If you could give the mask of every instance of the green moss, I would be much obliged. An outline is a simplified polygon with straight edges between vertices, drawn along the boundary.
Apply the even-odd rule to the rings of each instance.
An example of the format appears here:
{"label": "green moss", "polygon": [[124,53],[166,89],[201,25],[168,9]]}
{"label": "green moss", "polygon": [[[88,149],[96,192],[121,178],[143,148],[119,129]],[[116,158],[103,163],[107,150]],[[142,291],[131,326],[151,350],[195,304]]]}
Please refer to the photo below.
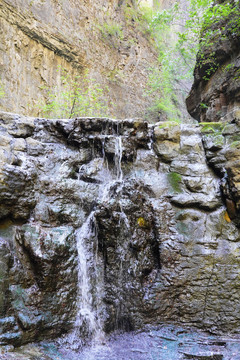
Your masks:
{"label": "green moss", "polygon": [[240,141],[240,133],[236,133],[231,136],[228,136],[228,142],[231,142],[229,143],[234,142]]}
{"label": "green moss", "polygon": [[165,121],[161,123],[163,124],[159,125],[160,130],[161,129],[164,128],[171,128],[179,125],[180,121],[181,120],[176,121],[178,120],[174,121]]}
{"label": "green moss", "polygon": [[181,186],[181,182],[182,178],[180,174],[175,172],[170,172],[170,174],[169,172],[167,176],[171,187],[172,187],[172,190],[178,193],[182,192]]}
{"label": "green moss", "polygon": [[216,133],[212,134],[212,133],[210,134],[204,134],[205,137],[206,135],[206,137],[211,139],[214,145],[218,148],[220,148],[224,146],[225,141],[224,136],[220,135],[222,134]]}
{"label": "green moss", "polygon": [[208,109],[208,106],[204,103],[200,103],[200,108],[203,109]]}
{"label": "green moss", "polygon": [[233,141],[230,145],[231,148],[240,148],[240,142],[238,139],[237,141]]}
{"label": "green moss", "polygon": [[203,123],[199,123],[199,125],[201,128],[201,132],[204,133],[218,135],[222,133],[224,129],[225,125],[224,123],[218,122],[201,122]]}

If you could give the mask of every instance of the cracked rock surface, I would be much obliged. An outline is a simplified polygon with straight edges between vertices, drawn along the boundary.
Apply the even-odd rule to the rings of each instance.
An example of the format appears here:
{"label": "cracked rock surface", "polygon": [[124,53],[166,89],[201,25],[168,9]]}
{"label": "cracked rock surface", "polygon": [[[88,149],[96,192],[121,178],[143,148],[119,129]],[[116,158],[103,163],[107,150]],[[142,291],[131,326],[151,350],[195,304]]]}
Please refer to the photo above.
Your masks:
{"label": "cracked rock surface", "polygon": [[[92,307],[101,319],[104,331],[141,329],[148,325],[155,325],[166,321],[183,325],[193,325],[212,332],[237,332],[239,328],[239,228],[224,204],[219,174],[208,165],[209,157],[206,142],[198,125],[157,124],[153,126],[139,120],[129,119],[119,121],[110,119],[84,118],[65,120],[53,120],[29,118],[1,112],[0,117],[0,172],[0,344],[5,345],[21,345],[31,341],[54,338],[70,331],[74,326],[78,305],[79,284],[77,239],[83,232],[83,225],[89,220],[89,235],[83,238],[89,259],[89,287],[92,298]],[[221,163],[223,167],[234,172],[237,167]]]}

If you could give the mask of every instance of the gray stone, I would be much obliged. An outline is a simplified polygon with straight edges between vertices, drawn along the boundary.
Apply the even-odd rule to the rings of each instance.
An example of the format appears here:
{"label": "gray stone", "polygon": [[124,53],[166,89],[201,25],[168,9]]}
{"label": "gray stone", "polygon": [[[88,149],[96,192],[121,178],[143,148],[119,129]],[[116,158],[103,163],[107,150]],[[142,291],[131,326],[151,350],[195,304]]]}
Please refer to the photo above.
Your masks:
{"label": "gray stone", "polygon": [[[222,148],[210,147],[205,154],[199,127],[194,125],[174,125],[168,129],[168,123],[157,128],[156,135],[152,139],[152,129],[144,122],[129,119],[120,121],[109,119],[90,118],[70,120],[31,120],[31,136],[25,139],[25,125],[20,127],[21,117],[2,115],[4,127],[0,132],[7,139],[1,147],[2,176],[0,213],[2,222],[0,259],[1,269],[1,343],[18,345],[60,335],[73,329],[80,299],[78,284],[78,260],[77,241],[83,234],[89,275],[89,289],[93,309],[102,320],[104,330],[108,332],[118,329],[128,330],[139,329],[148,324],[153,325],[163,321],[181,322],[221,332],[223,328],[227,331],[239,331],[238,303],[239,231],[228,207],[227,212],[222,201],[220,187],[220,179],[207,164],[206,159],[222,166],[223,172],[228,171],[228,181],[221,180],[223,192],[231,199],[234,183],[235,199],[238,195],[238,153],[230,147],[227,140]],[[80,328],[83,343],[90,336],[85,323]]]}

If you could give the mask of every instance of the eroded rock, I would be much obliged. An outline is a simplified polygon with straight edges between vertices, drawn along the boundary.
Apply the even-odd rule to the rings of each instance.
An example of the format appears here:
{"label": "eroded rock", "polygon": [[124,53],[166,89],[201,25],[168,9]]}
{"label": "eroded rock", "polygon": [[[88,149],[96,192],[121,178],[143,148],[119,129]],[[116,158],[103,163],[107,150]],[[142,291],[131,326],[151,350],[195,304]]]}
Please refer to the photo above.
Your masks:
{"label": "eroded rock", "polygon": [[[27,121],[11,114],[3,113],[1,117],[0,135],[5,139],[2,144],[2,184],[0,212],[1,216],[1,273],[0,286],[4,295],[0,298],[1,343],[19,345],[31,341],[58,336],[76,329],[75,318],[81,316],[81,299],[83,292],[78,289],[81,270],[79,259],[83,250],[87,263],[88,310],[94,322],[99,315],[104,331],[141,329],[146,325],[167,321],[190,324],[212,331],[238,331],[239,323],[238,305],[239,293],[238,278],[239,256],[238,251],[239,233],[227,204],[227,211],[221,198],[220,177],[225,168],[229,174],[228,162],[237,161],[237,153],[231,151],[231,138],[236,135],[236,128],[227,127],[221,134],[221,145],[213,146],[212,133],[211,141],[198,125],[157,124],[153,127],[139,120],[85,119],[60,120],[30,119],[31,132],[21,132]],[[215,158],[220,170],[215,172],[207,165],[206,155],[209,162]],[[87,321],[83,320],[77,335],[85,337]],[[175,147],[176,155],[172,151],[172,143]],[[231,175],[235,181],[237,172]],[[84,242],[79,248],[79,239]]]}

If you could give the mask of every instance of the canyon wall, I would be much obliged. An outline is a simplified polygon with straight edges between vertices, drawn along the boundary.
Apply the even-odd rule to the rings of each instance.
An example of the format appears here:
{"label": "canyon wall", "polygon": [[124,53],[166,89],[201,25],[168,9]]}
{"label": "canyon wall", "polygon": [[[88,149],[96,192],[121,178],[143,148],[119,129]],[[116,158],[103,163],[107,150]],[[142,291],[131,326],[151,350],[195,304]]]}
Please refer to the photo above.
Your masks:
{"label": "canyon wall", "polygon": [[[81,345],[100,332],[110,332],[117,329],[132,330],[169,322],[187,326],[191,325],[216,333],[239,332],[239,271],[240,183],[239,161],[240,141],[238,61],[239,57],[238,38],[232,35],[227,38],[218,37],[215,52],[221,65],[206,77],[212,66],[207,48],[205,55],[205,67],[196,66],[194,84],[187,102],[189,113],[202,123],[195,125],[169,122],[152,125],[140,119],[114,120],[110,118],[78,118],[66,120],[52,120],[0,112],[0,344],[20,345],[28,342],[64,336],[67,343]],[[69,2],[0,0],[0,6],[3,44],[0,69],[6,85],[7,97],[0,100],[4,109],[24,113],[28,112],[27,102],[30,96],[33,102],[45,95],[42,86],[57,83],[61,91],[59,64],[71,73],[82,76],[85,69],[101,83],[109,85],[113,102],[117,105],[116,116],[135,116],[145,108],[148,99],[142,97],[142,87],[147,78],[146,70],[155,55],[141,31],[136,38],[133,15],[127,18],[129,30],[123,30],[123,36],[107,36],[100,40],[101,29],[111,13],[115,22],[122,20],[121,7],[128,6],[128,15],[133,5],[120,1],[106,2],[103,7],[97,2]],[[112,72],[113,82],[106,82],[105,71]],[[73,33],[73,26],[80,30]],[[92,39],[95,45],[89,48]]]}
{"label": "canyon wall", "polygon": [[204,144],[206,151],[206,155],[209,165],[222,180],[222,192],[225,203],[232,218],[239,223],[239,214],[240,206],[238,192],[240,186],[239,181],[239,152],[240,138],[238,133],[234,128],[239,125],[240,119],[240,47],[239,4],[233,1],[228,2],[224,1],[216,1],[215,4],[221,4],[226,7],[226,15],[221,17],[208,25],[204,32],[209,32],[210,36],[201,47],[197,56],[197,60],[194,72],[194,82],[191,90],[186,102],[189,113],[197,120],[202,123],[202,127],[208,134],[204,139]]}
{"label": "canyon wall", "polygon": [[39,104],[46,102],[49,96],[49,89],[61,94],[64,90],[61,78],[66,72],[70,79],[78,79],[79,86],[87,78],[91,87],[91,82],[97,83],[103,90],[110,116],[122,118],[142,115],[151,102],[144,92],[148,79],[148,70],[156,60],[156,54],[144,27],[138,22],[137,9],[133,1],[80,1],[74,0],[57,2],[53,0],[0,0],[0,30],[1,34],[0,51],[0,78],[6,95],[0,101],[1,109],[26,115],[39,115]]}
{"label": "canyon wall", "polygon": [[[199,121],[204,122],[221,122],[239,121],[240,115],[239,109],[240,103],[240,50],[239,46],[240,40],[239,11],[239,4],[233,1],[228,2],[235,8],[229,15],[222,16],[220,20],[212,24],[210,29],[204,30],[210,32],[210,36],[206,44],[202,46],[198,54],[194,74],[194,82],[190,93],[187,99],[187,107],[190,114]],[[215,3],[228,3],[225,1],[218,1]]]}

